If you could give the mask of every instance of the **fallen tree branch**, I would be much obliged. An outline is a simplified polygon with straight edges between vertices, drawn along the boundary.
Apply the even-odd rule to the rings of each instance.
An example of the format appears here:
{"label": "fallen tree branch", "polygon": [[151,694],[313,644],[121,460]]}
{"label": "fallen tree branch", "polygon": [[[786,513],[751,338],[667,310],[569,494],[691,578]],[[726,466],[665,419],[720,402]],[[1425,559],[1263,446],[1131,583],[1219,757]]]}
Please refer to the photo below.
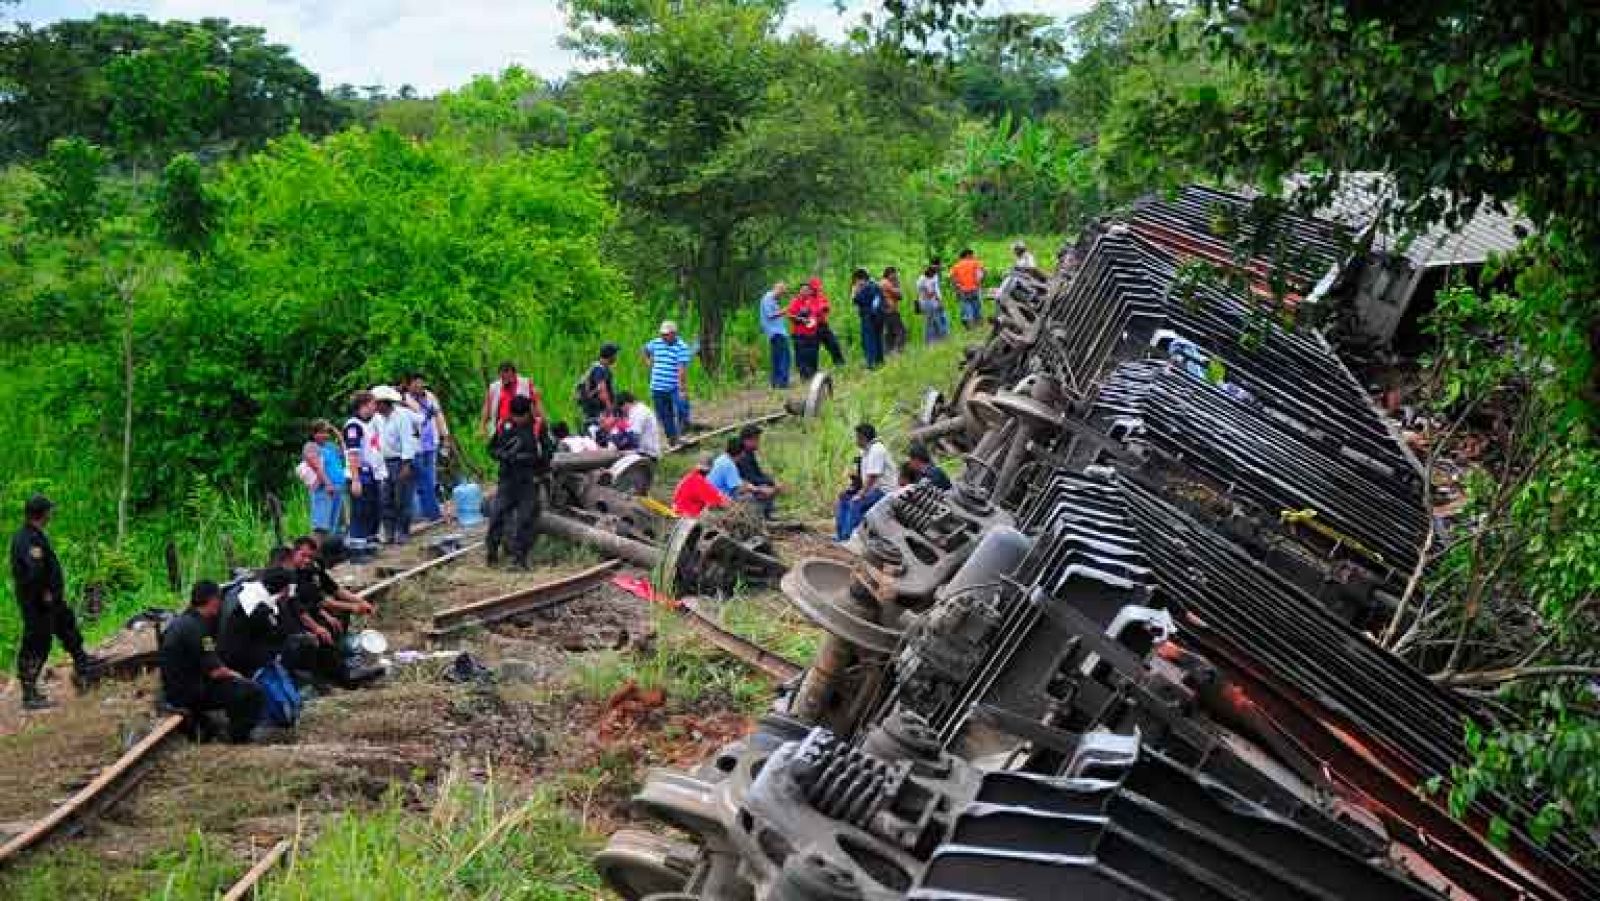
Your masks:
{"label": "fallen tree branch", "polygon": [[1600,667],[1576,665],[1553,665],[1549,666],[1513,667],[1495,670],[1463,673],[1441,673],[1433,677],[1436,682],[1442,685],[1454,687],[1465,686],[1491,685],[1520,680],[1577,677],[1600,678]]}

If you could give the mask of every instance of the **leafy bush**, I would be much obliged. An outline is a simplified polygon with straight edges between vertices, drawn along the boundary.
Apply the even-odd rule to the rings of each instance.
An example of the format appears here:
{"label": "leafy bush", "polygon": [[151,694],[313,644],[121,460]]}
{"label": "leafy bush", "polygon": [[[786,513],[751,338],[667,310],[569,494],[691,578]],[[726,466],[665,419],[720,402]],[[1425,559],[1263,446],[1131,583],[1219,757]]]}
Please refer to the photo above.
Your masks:
{"label": "leafy bush", "polygon": [[197,468],[225,485],[242,480],[269,486],[282,483],[310,419],[342,413],[347,393],[419,369],[429,373],[458,424],[473,419],[480,386],[501,358],[516,359],[535,374],[561,372],[545,380],[547,393],[561,396],[596,342],[629,320],[621,277],[601,257],[599,239],[613,213],[583,148],[484,159],[447,140],[414,144],[391,132],[357,130],[317,143],[291,135],[249,160],[225,167],[214,188],[216,211],[212,251],[194,267],[190,281],[167,306],[143,306],[139,456],[148,491],[177,485],[183,473]]}

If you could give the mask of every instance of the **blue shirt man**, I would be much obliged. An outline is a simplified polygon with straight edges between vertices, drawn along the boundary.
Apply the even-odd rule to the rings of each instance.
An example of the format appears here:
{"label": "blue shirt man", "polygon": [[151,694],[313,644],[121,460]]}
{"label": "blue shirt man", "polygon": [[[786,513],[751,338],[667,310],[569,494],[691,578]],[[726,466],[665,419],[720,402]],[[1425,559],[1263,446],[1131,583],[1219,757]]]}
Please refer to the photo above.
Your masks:
{"label": "blue shirt man", "polygon": [[[737,499],[744,483],[733,455],[727,451],[715,458],[707,478],[722,494],[731,499]],[[733,438],[731,444],[739,440]]]}
{"label": "blue shirt man", "polygon": [[770,384],[774,389],[788,389],[790,380],[790,343],[787,310],[783,301],[788,292],[787,284],[779,281],[759,301],[759,315],[761,328],[769,343],[771,355]]}
{"label": "blue shirt man", "polygon": [[680,395],[686,395],[686,374],[693,352],[679,339],[677,325],[669,320],[661,324],[659,337],[649,342],[643,350],[650,369],[650,386],[652,403],[661,426],[669,441],[675,442],[679,436],[678,403]]}

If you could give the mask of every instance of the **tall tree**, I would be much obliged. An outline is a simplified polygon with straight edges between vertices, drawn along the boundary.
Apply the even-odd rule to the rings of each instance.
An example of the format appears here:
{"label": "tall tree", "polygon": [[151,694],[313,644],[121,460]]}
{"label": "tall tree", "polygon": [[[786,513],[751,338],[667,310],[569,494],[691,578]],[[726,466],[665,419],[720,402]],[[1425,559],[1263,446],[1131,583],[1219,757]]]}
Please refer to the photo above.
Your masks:
{"label": "tall tree", "polygon": [[1066,33],[1051,16],[1013,13],[980,19],[959,39],[950,74],[952,85],[962,103],[972,112],[993,119],[1009,114],[1013,119],[1042,116],[1059,106],[1061,81],[1067,59]]}
{"label": "tall tree", "polygon": [[726,312],[752,297],[762,278],[766,253],[784,236],[813,225],[825,213],[836,215],[860,200],[873,170],[866,156],[873,134],[858,97],[842,77],[849,64],[841,52],[808,35],[782,40],[775,33],[785,4],[768,0],[713,0],[692,4],[650,0],[574,0],[569,5],[576,46],[588,56],[612,63],[612,70],[585,80],[586,107],[594,123],[604,127],[609,145],[608,168],[631,225],[671,261],[700,319],[703,359],[713,368],[719,363]]}
{"label": "tall tree", "polygon": [[319,90],[317,77],[294,60],[285,46],[266,43],[262,29],[234,26],[224,19],[157,23],[140,16],[100,15],[89,21],[63,20],[38,29],[25,23],[0,32],[0,79],[7,87],[0,95],[0,120],[10,126],[0,137],[0,155],[11,158],[39,156],[56,137],[79,135],[100,144],[157,157],[171,149],[193,149],[213,141],[251,150],[296,125],[309,134],[323,134],[341,125],[341,111]]}

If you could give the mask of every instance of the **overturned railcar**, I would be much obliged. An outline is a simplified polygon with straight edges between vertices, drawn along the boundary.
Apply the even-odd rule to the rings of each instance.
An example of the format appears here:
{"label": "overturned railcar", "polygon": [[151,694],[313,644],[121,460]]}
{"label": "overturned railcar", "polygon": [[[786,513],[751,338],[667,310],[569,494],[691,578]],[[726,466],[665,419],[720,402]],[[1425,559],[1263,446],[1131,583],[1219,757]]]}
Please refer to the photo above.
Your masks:
{"label": "overturned railcar", "polygon": [[[1244,202],[1195,188],[1091,234],[1053,280],[1019,271],[1005,282],[992,338],[971,354],[949,401],[930,397],[919,434],[963,455],[967,468],[950,492],[915,484],[890,496],[867,516],[859,561],[805,560],[783,578],[785,594],[828,634],[817,659],[754,732],[689,773],[656,771],[637,798],[638,809],[676,832],[620,832],[596,862],[608,882],[628,899],[1293,899],[1600,898],[1600,877],[1562,835],[1540,846],[1515,831],[1501,850],[1483,837],[1490,816],[1524,819],[1507,799],[1486,795],[1459,821],[1418,786],[1464,759],[1463,725],[1479,713],[1373,643],[1363,631],[1386,619],[1430,529],[1419,470],[1331,348],[1314,330],[1262,326],[1260,299],[1248,284],[1234,290],[1185,278],[1186,262],[1211,246],[1199,202]],[[1290,275],[1306,284],[1335,250],[1317,222],[1280,224],[1287,239],[1312,246]],[[1264,284],[1279,276],[1251,258],[1251,277]]]}

